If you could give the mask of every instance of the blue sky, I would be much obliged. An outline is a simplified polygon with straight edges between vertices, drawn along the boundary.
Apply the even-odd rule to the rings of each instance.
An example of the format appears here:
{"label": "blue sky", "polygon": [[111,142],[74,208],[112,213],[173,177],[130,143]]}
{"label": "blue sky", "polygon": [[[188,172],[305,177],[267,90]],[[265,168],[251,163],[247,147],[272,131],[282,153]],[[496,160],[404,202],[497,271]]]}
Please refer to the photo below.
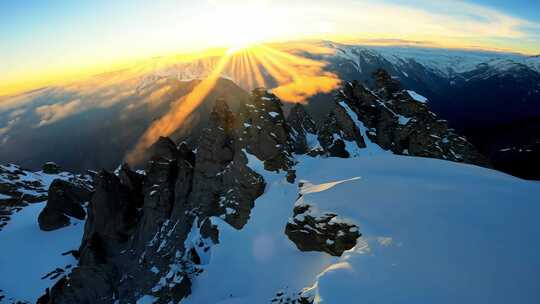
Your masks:
{"label": "blue sky", "polygon": [[483,5],[494,8],[499,9],[513,15],[525,18],[531,20],[540,22],[540,2],[536,0],[476,0],[473,2]]}
{"label": "blue sky", "polygon": [[[536,0],[472,0],[467,2],[498,10],[516,16],[531,20],[540,21],[540,2]],[[415,5],[419,7],[431,6],[436,7],[440,4],[439,1],[433,1],[417,0],[389,0],[385,2],[390,2],[405,5]]]}

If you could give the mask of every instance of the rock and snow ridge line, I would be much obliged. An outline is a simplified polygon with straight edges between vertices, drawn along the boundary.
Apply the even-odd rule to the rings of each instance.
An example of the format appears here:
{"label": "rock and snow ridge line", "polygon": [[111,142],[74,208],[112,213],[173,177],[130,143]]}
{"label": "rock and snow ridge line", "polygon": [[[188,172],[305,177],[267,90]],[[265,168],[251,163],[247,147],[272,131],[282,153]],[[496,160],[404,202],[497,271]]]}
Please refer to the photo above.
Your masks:
{"label": "rock and snow ridge line", "polygon": [[[293,254],[300,267],[305,256],[322,256],[326,264],[329,258],[322,250],[337,256],[354,247],[362,230],[357,228],[358,224],[342,219],[350,215],[340,212],[333,217],[331,208],[313,208],[309,214],[316,232],[316,246],[306,248],[315,252],[302,254],[296,247],[302,246],[289,241],[283,232],[290,217],[294,215],[293,204],[298,197],[298,188],[293,184],[297,176],[315,182],[312,176],[295,172],[311,160],[321,163],[333,159],[326,156],[344,157],[382,154],[393,157],[391,146],[396,144],[393,132],[400,128],[398,112],[412,116],[415,112],[431,117],[423,105],[401,90],[396,91],[395,83],[388,83],[377,92],[366,91],[366,95],[347,94],[349,89],[362,91],[362,87],[355,85],[344,90],[345,95],[336,100],[335,109],[321,130],[317,130],[301,106],[295,108],[295,116],[301,123],[295,124],[283,115],[281,101],[265,90],[255,90],[249,103],[235,116],[224,101],[217,102],[211,117],[212,124],[203,133],[197,147],[177,146],[168,139],[162,138],[155,144],[145,177],[123,166],[116,175],[104,171],[98,174],[97,188],[88,209],[88,217],[81,247],[79,264],[68,277],[56,284],[51,290],[51,297],[58,303],[82,302],[107,303],[118,299],[122,303],[132,303],[140,299],[162,301],[192,300],[196,303],[209,303],[201,299],[200,283],[207,272],[212,271],[215,260],[214,248],[228,245],[228,232],[233,231],[241,237],[250,226],[276,219],[261,219],[251,212],[257,198],[266,199],[263,193],[265,183],[270,185],[265,192],[282,189],[286,192],[280,198],[270,197],[274,204],[267,204],[271,209],[280,203],[279,229],[270,229],[277,234],[269,238],[263,236],[254,241],[258,246],[246,252],[256,252],[256,257],[262,261],[273,259],[264,249],[275,236],[287,248],[279,247]],[[315,266],[304,279],[288,284],[290,273],[280,272],[268,287],[258,287],[259,293],[249,295],[254,303],[266,298],[296,295],[305,287],[312,286],[314,279],[322,270]],[[231,294],[213,294],[223,301],[232,294],[232,299],[241,299],[242,291],[232,286]],[[313,302],[317,297],[306,294],[296,299]],[[99,298],[86,299],[86,291],[99,294]],[[377,110],[365,116],[361,110],[365,107]],[[301,157],[302,153],[325,156],[315,158]],[[386,123],[388,128],[380,128],[372,122]],[[346,236],[346,246],[339,245],[341,236]],[[379,147],[386,139],[389,146],[384,150]],[[427,148],[431,142],[415,144]],[[338,180],[348,179],[363,174],[356,174]],[[359,182],[354,178],[343,184]],[[291,288],[285,292],[278,291],[287,286]],[[306,198],[315,193],[305,193]],[[256,279],[251,273],[247,278]],[[268,216],[275,215],[269,209]],[[425,136],[434,135],[428,131]],[[417,152],[411,148],[411,155]],[[340,228],[334,231],[332,225]]]}

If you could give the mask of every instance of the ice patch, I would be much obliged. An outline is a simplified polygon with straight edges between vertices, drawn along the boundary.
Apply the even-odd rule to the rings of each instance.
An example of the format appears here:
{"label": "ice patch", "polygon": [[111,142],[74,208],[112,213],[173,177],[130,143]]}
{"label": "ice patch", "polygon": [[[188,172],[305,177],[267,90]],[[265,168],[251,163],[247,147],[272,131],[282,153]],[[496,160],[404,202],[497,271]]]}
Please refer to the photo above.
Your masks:
{"label": "ice patch", "polygon": [[427,103],[428,101],[429,100],[425,97],[419,94],[414,91],[410,90],[407,90],[408,94],[415,100],[421,103]]}

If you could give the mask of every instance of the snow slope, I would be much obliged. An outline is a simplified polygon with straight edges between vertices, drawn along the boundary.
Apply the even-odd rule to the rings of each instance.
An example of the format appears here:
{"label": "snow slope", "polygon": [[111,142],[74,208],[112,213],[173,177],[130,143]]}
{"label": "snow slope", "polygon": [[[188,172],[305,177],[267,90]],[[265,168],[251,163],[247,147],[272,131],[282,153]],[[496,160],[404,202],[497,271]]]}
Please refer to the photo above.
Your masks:
{"label": "snow slope", "polygon": [[[57,268],[69,271],[68,265],[74,266],[78,263],[73,256],[61,254],[78,248],[83,234],[84,222],[71,218],[72,225],[55,231],[46,232],[39,229],[37,219],[39,214],[47,203],[43,202],[29,205],[13,215],[9,223],[0,233],[0,290],[0,303],[12,303],[12,298],[21,301],[26,301],[33,303],[44,293],[45,289],[53,285],[58,278],[52,275],[47,278],[41,279],[46,275]],[[1,299],[2,294],[5,298]]]}
{"label": "snow slope", "polygon": [[[257,200],[249,223],[239,232],[217,218],[213,221],[220,226],[220,243],[213,248],[204,272],[194,281],[193,294],[185,303],[268,303],[279,291],[292,298],[304,288],[309,287],[304,293],[313,295],[318,303],[349,303],[353,300],[368,303],[538,303],[540,299],[537,283],[540,278],[540,247],[538,243],[536,216],[540,210],[540,184],[521,180],[489,169],[437,160],[378,153],[349,159],[301,157],[297,170],[297,181],[308,182],[309,188],[288,184],[283,174],[266,173],[252,157],[249,164],[263,175],[268,184],[265,194]],[[363,235],[356,246],[339,258],[318,252],[300,252],[283,232],[300,192],[304,193],[302,200],[316,206],[318,210],[334,212],[358,225]]]}

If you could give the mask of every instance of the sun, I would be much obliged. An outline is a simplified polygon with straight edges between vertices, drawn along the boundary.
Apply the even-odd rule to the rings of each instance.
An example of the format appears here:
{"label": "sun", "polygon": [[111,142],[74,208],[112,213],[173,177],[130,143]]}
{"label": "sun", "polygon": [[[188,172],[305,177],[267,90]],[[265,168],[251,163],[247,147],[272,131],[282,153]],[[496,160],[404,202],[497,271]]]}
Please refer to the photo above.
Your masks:
{"label": "sun", "polygon": [[228,10],[226,21],[222,26],[221,30],[223,42],[227,47],[234,49],[241,49],[246,48],[254,44],[263,42],[271,36],[272,32],[271,24],[269,24],[257,19],[257,10],[246,8],[233,10]]}
{"label": "sun", "polygon": [[212,13],[208,17],[207,23],[211,24],[215,43],[227,47],[233,52],[244,49],[259,43],[267,42],[280,36],[281,27],[276,24],[276,12],[270,7],[260,2],[255,2],[250,4],[246,3],[242,5],[222,5],[215,7]]}

